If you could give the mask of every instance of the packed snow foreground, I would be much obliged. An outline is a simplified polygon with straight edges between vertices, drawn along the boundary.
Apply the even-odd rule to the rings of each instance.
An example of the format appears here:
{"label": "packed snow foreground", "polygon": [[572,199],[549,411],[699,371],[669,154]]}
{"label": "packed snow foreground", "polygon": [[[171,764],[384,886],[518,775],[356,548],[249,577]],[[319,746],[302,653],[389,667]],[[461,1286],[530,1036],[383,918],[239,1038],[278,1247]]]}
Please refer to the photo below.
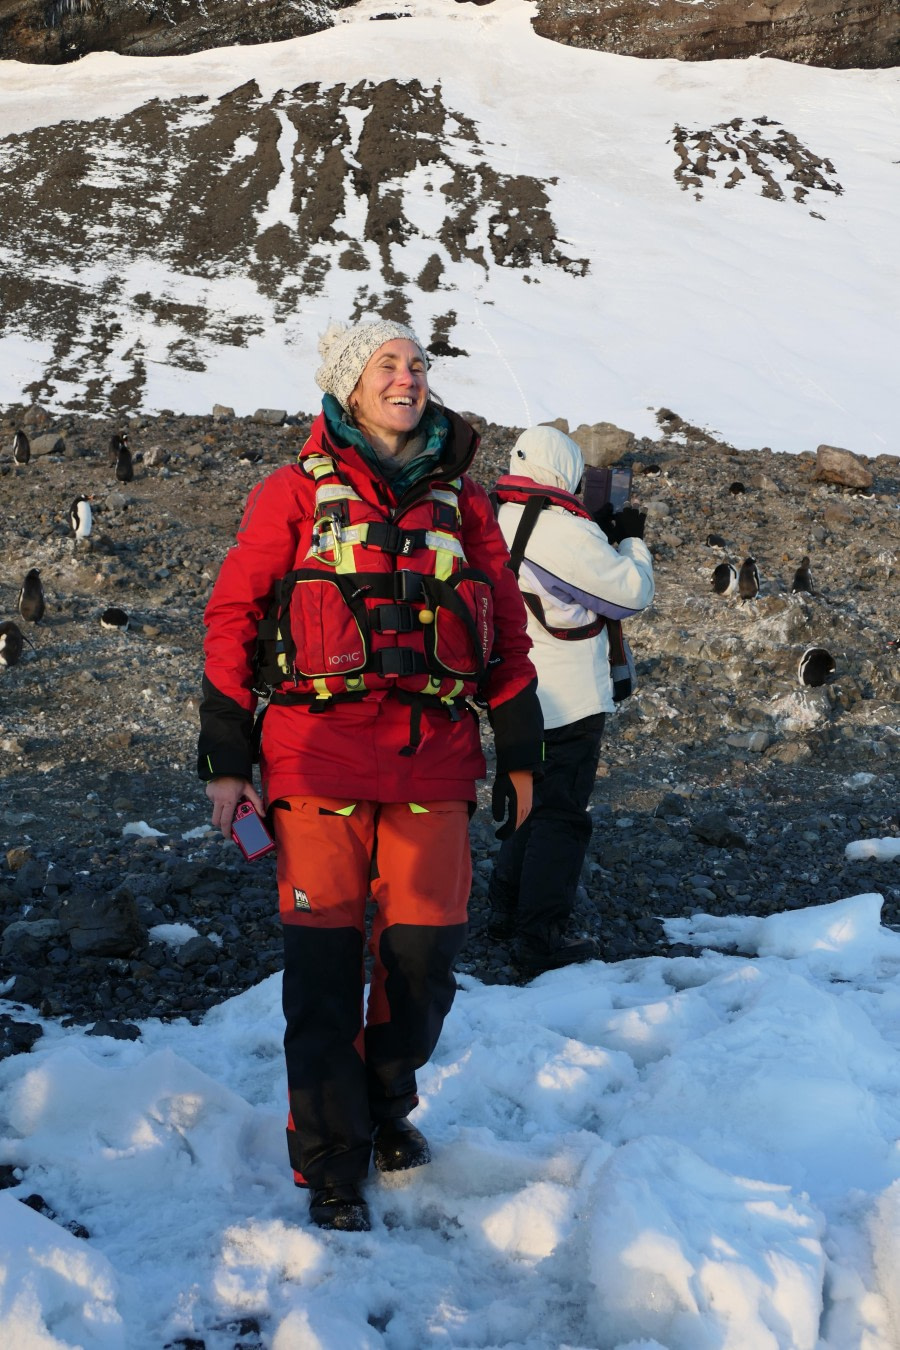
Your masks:
{"label": "packed snow foreground", "polygon": [[[867,893],[831,905],[759,919],[696,917],[667,923],[670,940],[696,948],[692,956],[591,964],[545,975],[527,987],[487,987],[466,976],[433,1063],[422,1074],[418,1119],[435,1147],[431,1167],[369,1184],[373,1232],[337,1235],[312,1228],[287,1168],[279,984],[277,976],[210,1012],[202,1025],[143,1023],[140,1041],[122,1042],[49,1023],[34,1052],[0,1062],[0,1160],[23,1170],[20,1186],[0,1193],[0,1344],[22,1350],[75,1346],[151,1350],[194,1336],[212,1350],[250,1344],[280,1350],[419,1350],[427,1346],[659,1350],[887,1350],[898,1345],[900,1228],[900,935],[880,926],[881,896]],[[58,1215],[56,1222],[19,1202],[36,1191]],[[74,1219],[89,1229],[85,1240],[64,1229]]]}

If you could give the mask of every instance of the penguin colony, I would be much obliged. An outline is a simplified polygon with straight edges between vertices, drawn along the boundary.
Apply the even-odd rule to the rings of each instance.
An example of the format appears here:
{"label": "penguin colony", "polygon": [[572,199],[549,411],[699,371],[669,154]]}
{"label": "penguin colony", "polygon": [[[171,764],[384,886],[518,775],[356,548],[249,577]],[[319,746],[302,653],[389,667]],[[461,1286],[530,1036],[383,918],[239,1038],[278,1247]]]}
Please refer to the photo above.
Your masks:
{"label": "penguin colony", "polygon": [[[33,567],[26,572],[17,599],[17,611],[25,622],[38,624],[46,613],[46,602],[39,570]],[[7,669],[19,663],[26,643],[36,650],[17,623],[11,620],[0,621],[0,669]],[[81,493],[69,507],[69,522],[74,546],[89,539],[93,525],[92,499]],[[116,479],[121,482],[133,482],[134,471],[127,433],[112,433],[109,443],[109,465],[115,468]],[[16,465],[27,466],[31,459],[31,443],[25,431],[18,427],[13,434],[12,457]],[[101,626],[110,630],[127,631],[130,616],[119,607],[109,607],[100,616]]]}

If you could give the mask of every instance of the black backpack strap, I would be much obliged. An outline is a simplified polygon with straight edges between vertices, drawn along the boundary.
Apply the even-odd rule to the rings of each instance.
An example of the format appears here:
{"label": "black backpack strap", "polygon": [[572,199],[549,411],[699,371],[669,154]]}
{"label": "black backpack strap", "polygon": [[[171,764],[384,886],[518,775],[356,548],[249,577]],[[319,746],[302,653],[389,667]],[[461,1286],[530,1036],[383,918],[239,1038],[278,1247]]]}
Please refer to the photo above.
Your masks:
{"label": "black backpack strap", "polygon": [[549,505],[551,499],[547,496],[536,494],[529,497],[524,507],[510,550],[510,560],[508,565],[517,578],[525,552],[526,547],[539,515],[545,506]]}

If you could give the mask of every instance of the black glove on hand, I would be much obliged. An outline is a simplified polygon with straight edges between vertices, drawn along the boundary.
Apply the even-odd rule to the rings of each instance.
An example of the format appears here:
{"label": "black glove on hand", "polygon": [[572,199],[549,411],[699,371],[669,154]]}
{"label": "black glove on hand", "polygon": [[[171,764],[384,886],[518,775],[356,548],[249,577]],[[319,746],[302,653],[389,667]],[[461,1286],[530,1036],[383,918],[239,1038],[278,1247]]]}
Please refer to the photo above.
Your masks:
{"label": "black glove on hand", "polygon": [[508,774],[497,774],[492,791],[492,815],[494,820],[504,822],[495,832],[495,837],[502,841],[512,836],[516,829],[517,807],[517,793]]}
{"label": "black glove on hand", "polygon": [[646,519],[646,513],[632,506],[625,506],[612,517],[611,530],[607,532],[610,543],[618,544],[627,538],[643,538]]}
{"label": "black glove on hand", "polygon": [[606,534],[608,539],[610,539],[613,523],[614,516],[612,504],[607,502],[596,511],[593,516],[594,523]]}

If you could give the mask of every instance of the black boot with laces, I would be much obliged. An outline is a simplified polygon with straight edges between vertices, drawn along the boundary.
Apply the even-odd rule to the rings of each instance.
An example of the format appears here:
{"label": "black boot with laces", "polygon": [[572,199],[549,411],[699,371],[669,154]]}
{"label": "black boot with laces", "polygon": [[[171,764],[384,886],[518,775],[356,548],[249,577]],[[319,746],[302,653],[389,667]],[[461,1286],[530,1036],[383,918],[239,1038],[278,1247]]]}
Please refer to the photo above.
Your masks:
{"label": "black boot with laces", "polygon": [[547,971],[585,962],[599,958],[598,944],[591,938],[568,939],[553,929],[544,939],[521,936],[513,943],[512,954],[513,962],[522,977],[529,979]]}
{"label": "black boot with laces", "polygon": [[352,1232],[368,1232],[371,1227],[368,1207],[357,1185],[350,1183],[324,1185],[319,1188],[311,1189],[309,1211],[312,1222],[324,1229]]}
{"label": "black boot with laces", "polygon": [[395,1172],[423,1166],[431,1161],[430,1147],[424,1135],[405,1118],[382,1121],[375,1126],[373,1134],[373,1155],[376,1168],[382,1172]]}

